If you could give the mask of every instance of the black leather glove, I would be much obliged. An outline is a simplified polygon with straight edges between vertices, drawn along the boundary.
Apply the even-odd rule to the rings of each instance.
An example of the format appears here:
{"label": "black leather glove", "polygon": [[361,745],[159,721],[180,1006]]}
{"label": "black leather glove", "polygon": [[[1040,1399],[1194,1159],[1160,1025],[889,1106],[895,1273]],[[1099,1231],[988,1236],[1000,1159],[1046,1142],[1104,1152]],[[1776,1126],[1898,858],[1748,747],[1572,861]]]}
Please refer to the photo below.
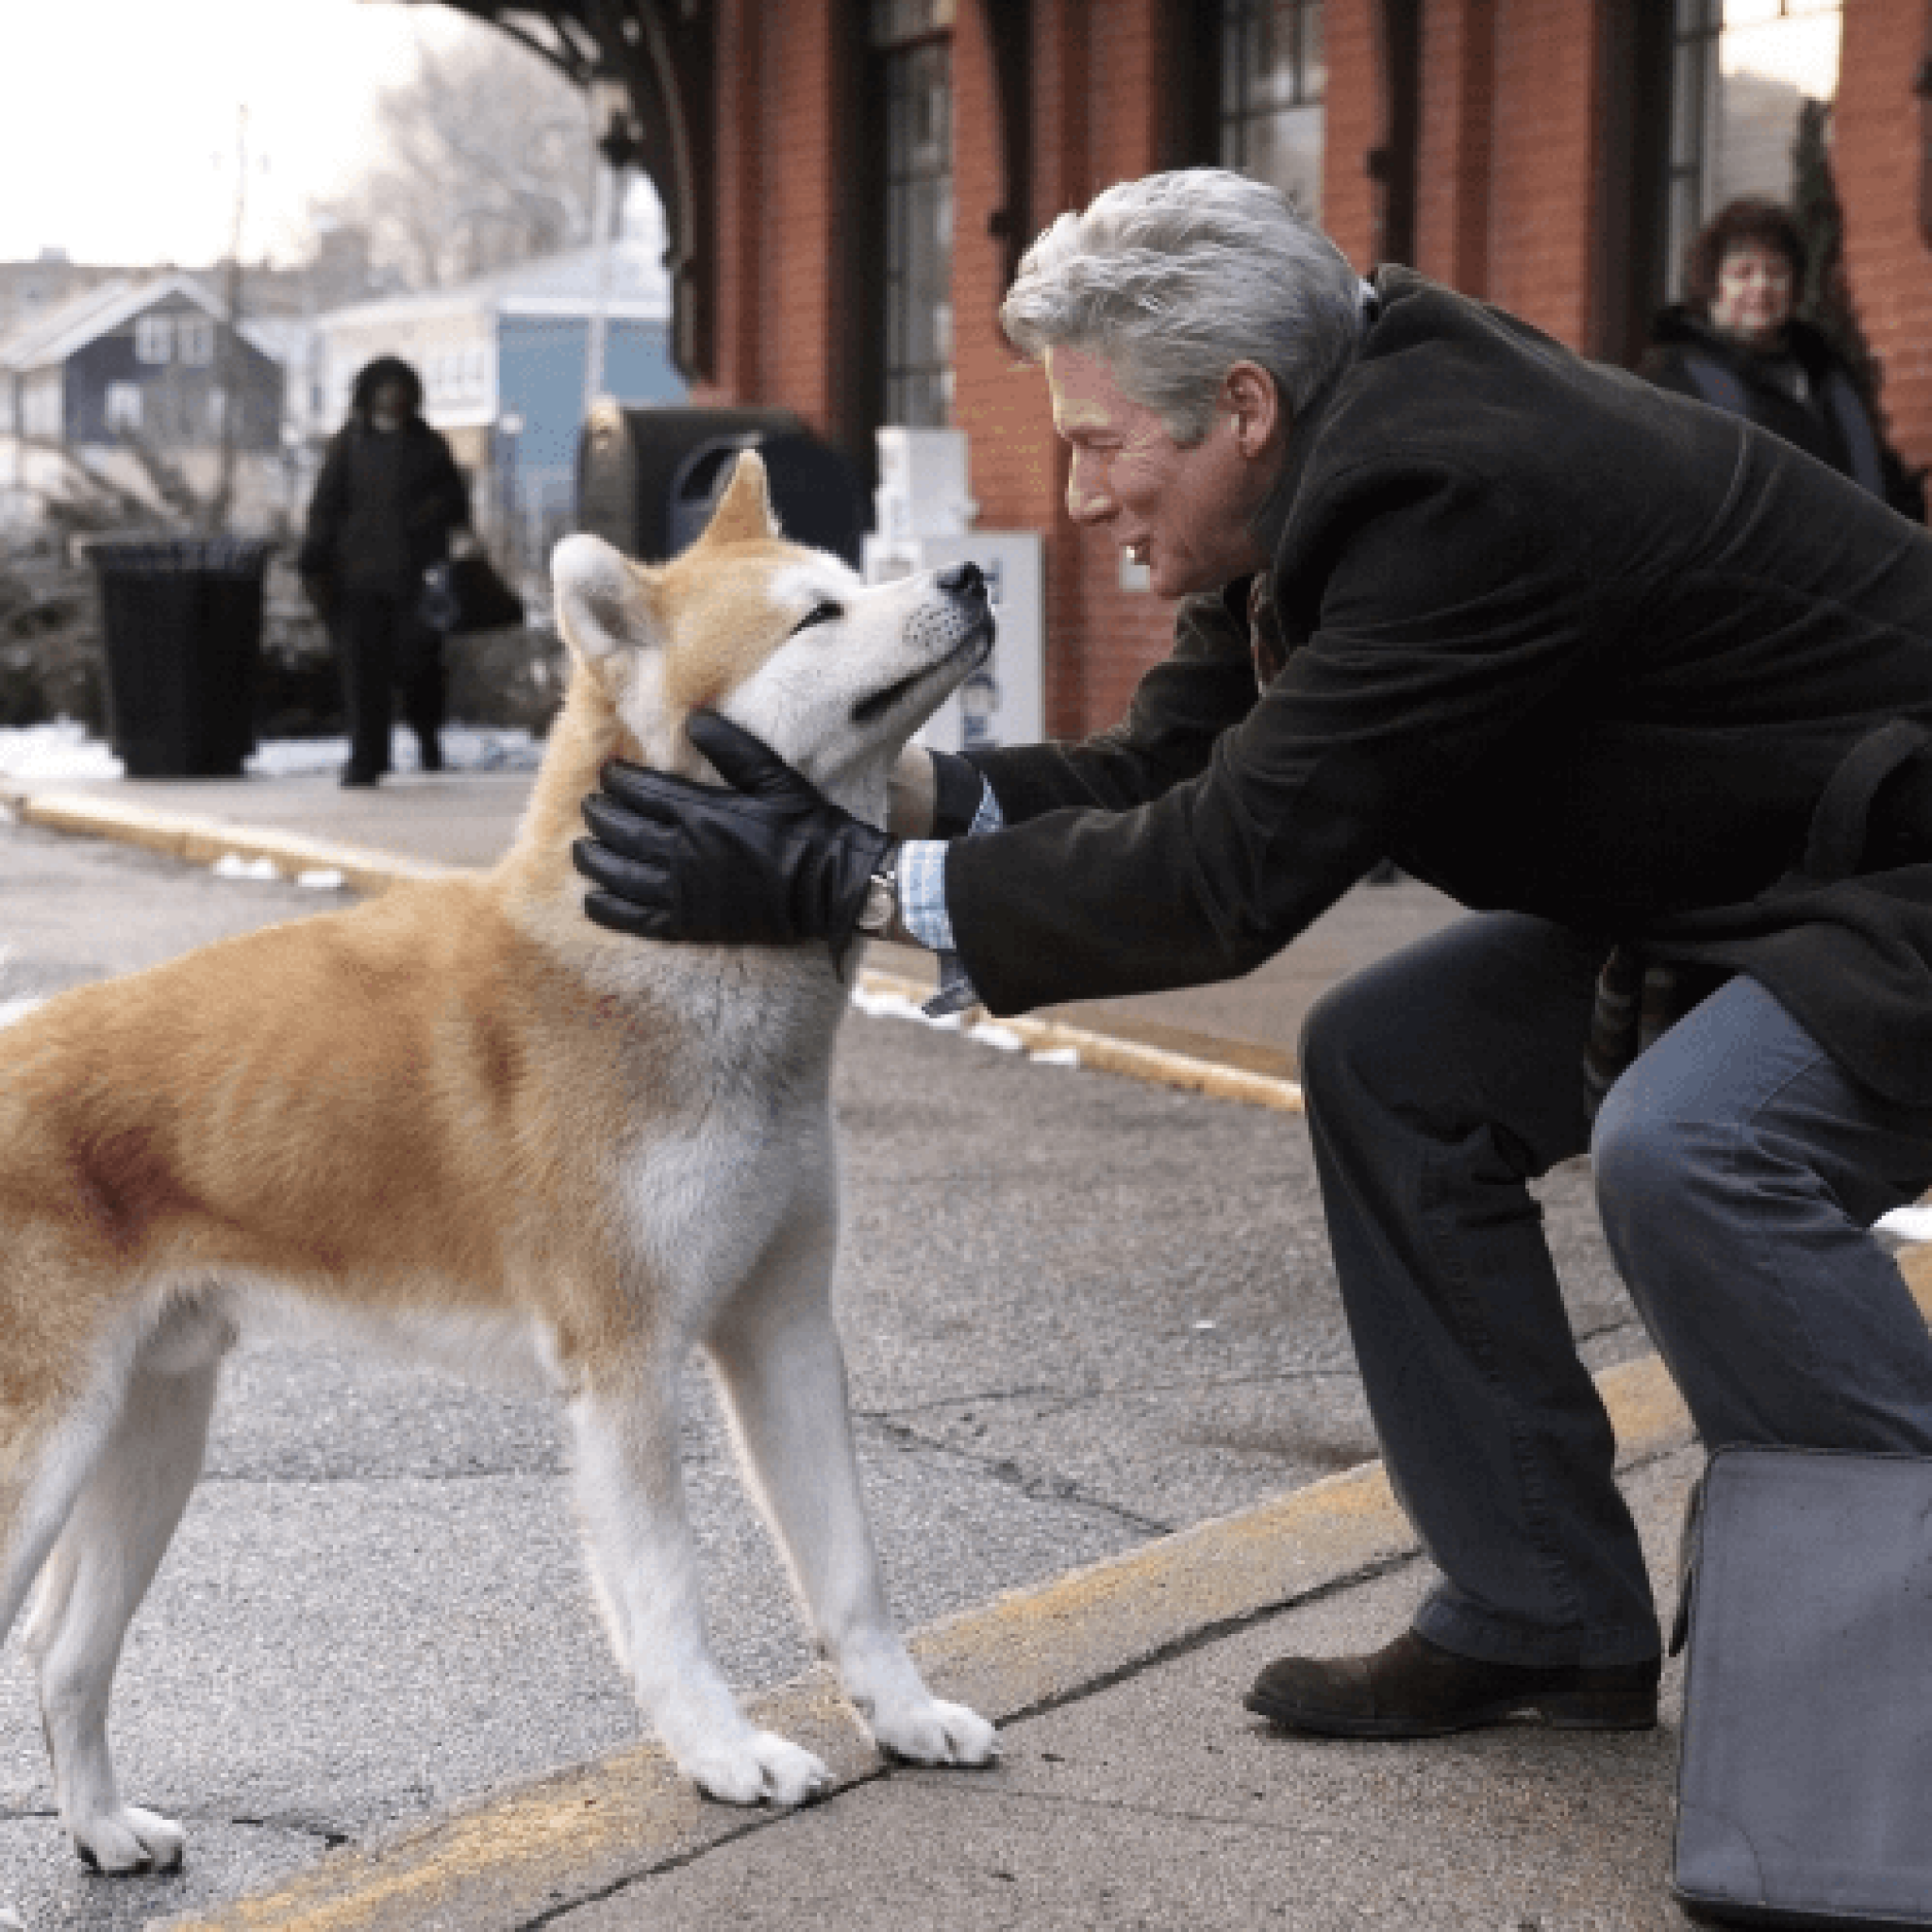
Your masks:
{"label": "black leather glove", "polygon": [[700,709],[687,726],[691,741],[735,789],[725,790],[616,759],[603,767],[602,791],[584,799],[583,813],[595,837],[573,845],[575,864],[599,890],[587,896],[585,911],[597,924],[637,937],[728,944],[790,944],[824,938],[839,956],[852,940],[873,874],[882,870],[896,841],[831,803],[758,740],[716,713]]}

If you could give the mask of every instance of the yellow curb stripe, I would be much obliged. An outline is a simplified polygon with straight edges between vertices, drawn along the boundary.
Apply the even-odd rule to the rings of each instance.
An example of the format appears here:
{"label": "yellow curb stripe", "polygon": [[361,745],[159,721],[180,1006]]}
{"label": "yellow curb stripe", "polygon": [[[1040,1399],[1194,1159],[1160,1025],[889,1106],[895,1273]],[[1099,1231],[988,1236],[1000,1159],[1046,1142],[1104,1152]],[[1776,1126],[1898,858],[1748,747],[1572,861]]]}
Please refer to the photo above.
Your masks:
{"label": "yellow curb stripe", "polygon": [[[1304,1112],[1304,1095],[1299,1083],[1053,1020],[1022,1017],[991,1019],[988,1023],[1015,1034],[1029,1051],[1075,1050],[1081,1065],[1208,1096],[1292,1113]],[[931,996],[933,989],[917,981],[866,968],[858,975],[859,989],[874,995],[899,997],[919,1005]]]}
{"label": "yellow curb stripe", "polygon": [[190,814],[167,812],[137,804],[103,800],[87,793],[11,793],[7,800],[19,821],[64,833],[110,839],[198,865],[210,865],[225,857],[270,860],[291,876],[307,870],[334,870],[342,873],[345,887],[376,894],[396,883],[450,877],[470,870],[290,833],[239,826]]}
{"label": "yellow curb stripe", "polygon": [[[1414,1555],[1415,1543],[1379,1464],[1369,1464],[1021,1591],[914,1632],[909,1645],[934,1689],[1003,1722],[1091,1690],[1177,1648]],[[640,1746],[503,1794],[376,1845],[333,1853],[275,1890],[208,1913],[167,1922],[175,1932],[508,1932],[538,1914],[592,1898],[757,1828],[770,1814],[741,1812],[699,1800],[655,1747]],[[826,1759],[840,1787],[878,1774],[878,1763],[826,1674],[821,1671],[746,1701],[752,1722],[798,1740]],[[1689,1444],[1689,1418],[1659,1360],[1646,1357],[1597,1375],[1626,1463]]]}

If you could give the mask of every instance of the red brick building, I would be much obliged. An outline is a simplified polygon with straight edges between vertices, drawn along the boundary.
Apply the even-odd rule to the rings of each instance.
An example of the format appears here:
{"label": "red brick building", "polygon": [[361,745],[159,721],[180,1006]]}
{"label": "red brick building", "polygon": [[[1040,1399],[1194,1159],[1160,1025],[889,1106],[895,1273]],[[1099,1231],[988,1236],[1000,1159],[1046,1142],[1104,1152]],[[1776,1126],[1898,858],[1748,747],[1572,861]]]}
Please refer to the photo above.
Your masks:
{"label": "red brick building", "polygon": [[1925,0],[623,0],[614,9],[579,0],[555,12],[630,17],[603,53],[628,70],[635,146],[665,196],[678,262],[681,359],[700,400],[794,408],[869,469],[880,423],[947,424],[966,431],[980,525],[1046,533],[1048,727],[1072,734],[1109,722],[1168,636],[1170,609],[1124,581],[1107,538],[1075,531],[1061,507],[1065,467],[1038,373],[1020,369],[997,332],[995,310],[1022,247],[1043,225],[1116,179],[1203,161],[1243,166],[1298,193],[1359,267],[1394,259],[1514,310],[1591,356],[1632,362],[1690,230],[1733,192],[1790,192],[1790,139],[1802,98],[1836,96],[1832,148],[1852,297],[1885,375],[1891,436],[1912,462],[1932,458],[1932,8]]}

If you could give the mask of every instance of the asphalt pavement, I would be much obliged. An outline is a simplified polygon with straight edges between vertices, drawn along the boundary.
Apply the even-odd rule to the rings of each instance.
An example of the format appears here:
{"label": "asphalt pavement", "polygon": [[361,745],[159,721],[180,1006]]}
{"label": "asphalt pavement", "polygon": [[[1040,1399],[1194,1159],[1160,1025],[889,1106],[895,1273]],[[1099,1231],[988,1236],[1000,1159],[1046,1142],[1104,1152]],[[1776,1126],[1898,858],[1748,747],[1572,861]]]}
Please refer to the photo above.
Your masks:
{"label": "asphalt pavement", "polygon": [[[33,1927],[702,1925],[1029,1925],[1640,1927],[1680,1923],[1664,1897],[1674,1731],[1613,1740],[1520,1729],[1421,1746],[1307,1746],[1270,1736],[1238,1704],[1257,1662],[1291,1646],[1354,1648],[1399,1630],[1427,1574],[1380,1476],[1323,1237],[1305,1125],[1289,1106],[1238,1104],[1194,1089],[1190,1064],[1255,1070],[1291,1095],[1298,1014],[1334,976],[1452,916],[1439,897],[1411,883],[1360,888],[1285,956],[1235,988],[1069,1009],[1067,1027],[1158,1047],[1146,1079],[1066,1065],[990,1037],[857,1013],[843,1028],[835,1081],[848,1186],[840,1292],[864,1473],[893,1598],[936,1686],[1006,1724],[1006,1759],[987,1774],[883,1773],[811,1666],[776,1565],[741,1492],[701,1375],[692,1374],[687,1462],[714,1638],[727,1673],[765,1718],[823,1750],[842,1778],[836,1795],[796,1816],[749,1815],[695,1800],[646,1742],[592,1615],[571,1525],[558,1419],[548,1405],[411,1368],[276,1345],[245,1346],[226,1379],[204,1484],[128,1646],[113,1724],[130,1799],[184,1817],[192,1838],[183,1874],[109,1882],[75,1866],[55,1826],[29,1686],[17,1654],[0,1659],[0,1893]],[[75,797],[17,796],[0,841],[0,1009],[248,926],[346,902],[327,874],[358,882],[493,858],[512,831],[526,779],[471,775],[346,793],[324,779],[83,787]],[[1637,1511],[1661,1553],[1696,1460],[1688,1425],[1604,1254],[1583,1167],[1570,1164],[1541,1190],[1575,1328],[1611,1399]],[[282,880],[220,877],[222,855],[281,859]],[[918,958],[874,952],[876,975],[916,978]]]}

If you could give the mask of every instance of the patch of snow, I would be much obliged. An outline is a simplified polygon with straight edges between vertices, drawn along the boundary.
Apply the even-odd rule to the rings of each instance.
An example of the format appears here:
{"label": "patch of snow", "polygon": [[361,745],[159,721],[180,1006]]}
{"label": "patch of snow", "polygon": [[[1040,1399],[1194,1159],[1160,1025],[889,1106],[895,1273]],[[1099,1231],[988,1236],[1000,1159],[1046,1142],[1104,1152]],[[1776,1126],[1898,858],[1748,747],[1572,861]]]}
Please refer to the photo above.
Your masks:
{"label": "patch of snow", "polygon": [[1024,1045],[1021,1036],[1009,1028],[988,1021],[972,1026],[967,1036],[978,1043],[1003,1051],[1021,1051]]}
{"label": "patch of snow", "polygon": [[851,1004],[869,1017],[892,1018],[924,1022],[926,1017],[917,1003],[903,995],[891,992],[874,992],[856,986],[851,994]]}
{"label": "patch of snow", "polygon": [[210,868],[217,876],[225,879],[265,882],[278,881],[283,876],[274,861],[265,857],[248,860],[236,853],[224,854]]}
{"label": "patch of snow", "polygon": [[328,868],[305,870],[297,874],[295,881],[298,887],[314,891],[332,891],[342,890],[345,882],[343,874],[339,870]]}
{"label": "patch of snow", "polygon": [[42,997],[22,997],[0,1001],[0,1027],[4,1027],[21,1019],[45,1002]]}
{"label": "patch of snow", "polygon": [[1039,1065],[1074,1068],[1077,1069],[1081,1063],[1078,1049],[1071,1045],[1041,1050],[1029,1055],[1030,1062]]}
{"label": "patch of snow", "polygon": [[105,743],[89,738],[82,724],[71,719],[52,723],[0,730],[0,774],[25,783],[49,783],[122,775],[123,764]]}
{"label": "patch of snow", "polygon": [[909,1020],[940,1030],[960,1031],[964,1023],[963,1014],[954,1013],[934,1018],[926,1013],[922,1004],[905,995],[889,991],[874,992],[856,986],[850,996],[853,1005],[868,1016]]}
{"label": "patch of snow", "polygon": [[1893,1245],[1904,1246],[1932,1241],[1932,1206],[1915,1205],[1894,1210],[1880,1219],[1872,1231]]}

